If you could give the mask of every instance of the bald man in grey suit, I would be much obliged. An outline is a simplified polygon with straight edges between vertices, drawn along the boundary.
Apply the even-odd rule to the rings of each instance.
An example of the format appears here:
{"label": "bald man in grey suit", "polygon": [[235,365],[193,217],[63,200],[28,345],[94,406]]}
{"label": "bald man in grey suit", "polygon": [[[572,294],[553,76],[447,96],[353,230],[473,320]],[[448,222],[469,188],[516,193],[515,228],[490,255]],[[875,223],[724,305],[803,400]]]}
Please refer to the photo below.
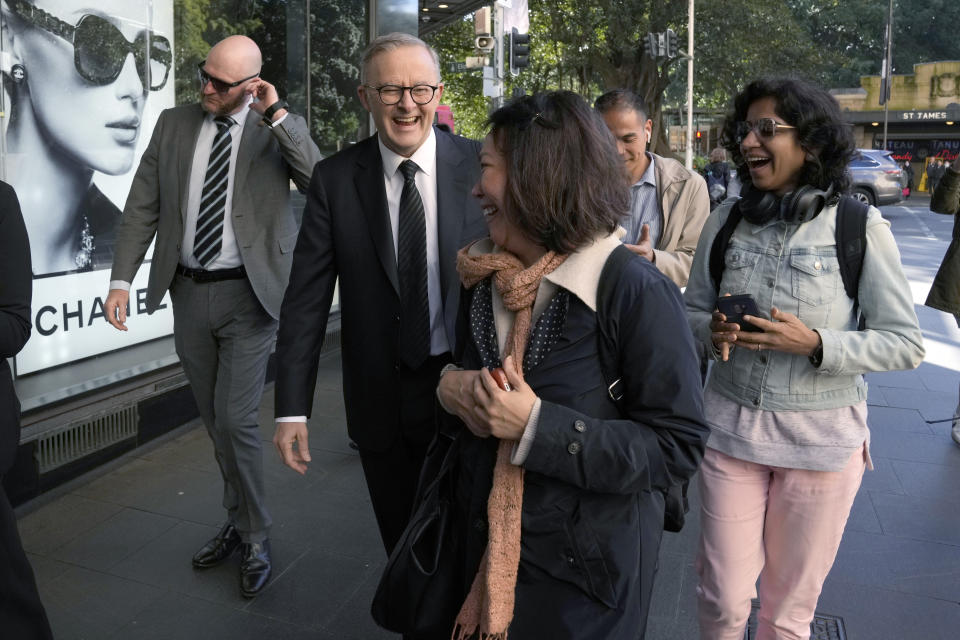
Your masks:
{"label": "bald man in grey suit", "polygon": [[110,323],[125,331],[129,287],[155,235],[157,239],[150,270],[146,304],[148,312],[156,311],[168,289],[173,303],[175,345],[212,442],[224,483],[225,526],[191,560],[197,570],[218,565],[241,549],[240,584],[243,597],[255,597],[268,582],[272,568],[268,537],[271,520],[264,503],[261,446],[257,419],[268,359],[275,341],[280,306],[289,275],[300,222],[291,209],[289,180],[305,191],[320,155],[303,119],[289,112],[272,85],[259,77],[261,54],[255,42],[243,36],[231,36],[214,46],[200,67],[201,102],[163,111],[136,174],[118,227],[110,290],[105,307]]}

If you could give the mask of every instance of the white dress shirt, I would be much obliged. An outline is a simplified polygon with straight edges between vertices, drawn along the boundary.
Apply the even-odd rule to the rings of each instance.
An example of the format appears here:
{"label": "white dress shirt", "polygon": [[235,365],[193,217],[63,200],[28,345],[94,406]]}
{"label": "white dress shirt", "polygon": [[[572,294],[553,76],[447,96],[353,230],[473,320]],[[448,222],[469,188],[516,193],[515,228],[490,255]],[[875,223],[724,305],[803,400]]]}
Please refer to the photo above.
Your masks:
{"label": "white dress shirt", "polygon": [[[190,268],[198,269],[202,267],[193,255],[196,226],[203,186],[211,149],[217,129],[213,114],[207,113],[201,126],[194,150],[189,178],[187,209],[181,248],[180,264]],[[208,268],[212,270],[234,268],[242,265],[242,260],[233,229],[231,215],[236,162],[242,134],[247,122],[247,118],[252,96],[237,111],[229,115],[237,124],[230,127],[232,141],[222,237],[223,241],[220,254]],[[110,289],[130,290],[130,282],[117,280],[110,283]],[[285,114],[270,126],[274,127],[287,118]],[[251,122],[249,126],[256,126],[256,122]]]}
{"label": "white dress shirt", "polygon": [[388,149],[378,137],[378,142],[382,159],[384,183],[394,246],[394,255],[398,256],[399,209],[404,179],[399,167],[402,162],[411,159],[420,169],[414,176],[424,209],[426,236],[427,282],[429,306],[431,355],[437,355],[450,351],[450,346],[444,325],[439,270],[439,248],[438,233],[436,136],[431,127],[429,136],[410,158],[403,157]]}

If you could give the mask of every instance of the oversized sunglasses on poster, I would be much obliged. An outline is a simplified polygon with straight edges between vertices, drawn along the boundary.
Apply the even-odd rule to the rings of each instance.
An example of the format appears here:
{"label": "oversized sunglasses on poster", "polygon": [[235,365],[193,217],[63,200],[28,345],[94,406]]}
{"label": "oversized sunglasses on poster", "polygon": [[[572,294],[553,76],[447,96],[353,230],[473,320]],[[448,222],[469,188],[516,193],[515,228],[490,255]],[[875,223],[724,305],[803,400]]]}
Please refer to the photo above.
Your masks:
{"label": "oversized sunglasses on poster", "polygon": [[[127,39],[116,25],[101,16],[85,13],[74,27],[24,0],[6,0],[9,7],[22,19],[73,44],[75,68],[81,77],[94,85],[108,85],[118,78],[129,55],[133,54],[138,74],[144,87],[154,91],[160,90],[166,83],[172,61],[172,49],[168,39],[149,30],[143,29],[132,42]],[[149,47],[149,64],[147,64],[147,51]]]}

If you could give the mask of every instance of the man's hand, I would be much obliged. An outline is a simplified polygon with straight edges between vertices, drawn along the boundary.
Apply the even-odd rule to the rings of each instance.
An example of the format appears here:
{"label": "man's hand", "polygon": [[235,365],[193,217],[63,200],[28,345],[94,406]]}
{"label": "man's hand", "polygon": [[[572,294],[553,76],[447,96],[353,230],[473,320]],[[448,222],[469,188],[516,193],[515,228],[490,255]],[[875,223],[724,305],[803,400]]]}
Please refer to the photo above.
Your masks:
{"label": "man's hand", "polygon": [[[251,103],[250,108],[262,116],[267,109],[279,100],[279,96],[274,86],[270,83],[262,79],[256,79],[251,81],[247,88],[247,92],[254,96],[257,100]],[[275,120],[287,112],[285,109],[280,109],[274,114],[273,119]]]}
{"label": "man's hand", "polygon": [[476,419],[473,412],[475,402],[473,390],[476,381],[480,374],[478,370],[453,370],[447,372],[441,377],[437,391],[438,395],[443,406],[463,421],[470,431],[478,437],[483,438],[489,437],[490,433],[489,428]]}
{"label": "man's hand", "polygon": [[129,300],[129,291],[118,289],[110,289],[104,307],[107,321],[118,330],[126,331],[128,330],[125,324],[127,317],[127,308]]}
{"label": "man's hand", "polygon": [[307,466],[311,459],[308,444],[307,426],[305,422],[278,422],[273,440],[275,446],[285,464],[302,475],[306,473]]}
{"label": "man's hand", "polygon": [[638,244],[625,244],[626,247],[635,253],[651,262],[655,262],[655,255],[650,236],[649,224],[642,224],[641,232]]}

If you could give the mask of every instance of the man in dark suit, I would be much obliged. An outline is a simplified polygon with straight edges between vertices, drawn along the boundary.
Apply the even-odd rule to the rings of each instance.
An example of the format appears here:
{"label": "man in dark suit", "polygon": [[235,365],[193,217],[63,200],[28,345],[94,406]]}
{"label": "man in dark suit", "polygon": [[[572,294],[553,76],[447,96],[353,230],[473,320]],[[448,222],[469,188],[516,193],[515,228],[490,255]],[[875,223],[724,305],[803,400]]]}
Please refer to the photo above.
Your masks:
{"label": "man in dark suit", "polygon": [[[27,232],[18,200],[12,187],[0,181],[0,271],[3,275],[0,279],[0,481],[13,464],[20,440],[20,408],[7,359],[16,355],[26,343],[31,331],[31,308],[32,286],[31,256]],[[46,614],[38,594],[32,570],[22,546],[13,510],[5,492],[0,487],[0,636],[25,640],[49,640],[52,636]]]}
{"label": "man in dark suit", "polygon": [[476,143],[434,128],[433,118],[443,90],[436,53],[416,37],[395,33],[375,39],[364,53],[358,96],[375,121],[379,133],[320,163],[313,174],[290,282],[282,307],[277,349],[276,413],[278,421],[274,442],[287,465],[304,474],[309,460],[306,420],[310,415],[320,353],[335,285],[339,276],[343,385],[349,435],[357,445],[383,543],[389,554],[409,519],[420,468],[434,432],[434,395],[441,368],[450,361],[460,286],[455,267],[457,249],[487,233],[481,212],[470,191],[479,174]]}
{"label": "man in dark suit", "polygon": [[163,111],[137,171],[118,227],[109,295],[105,306],[109,322],[124,331],[129,287],[152,239],[156,236],[146,299],[147,312],[155,312],[168,288],[173,302],[175,345],[212,442],[223,479],[227,521],[219,533],[195,554],[192,565],[199,569],[215,566],[241,549],[240,583],[242,596],[253,597],[263,589],[272,571],[268,535],[271,520],[264,503],[258,412],[269,355],[274,344],[282,294],[287,283],[299,224],[290,204],[290,179],[303,190],[320,155],[303,119],[289,112],[272,85],[259,77],[261,54],[255,42],[243,36],[230,36],[213,47],[199,69],[201,102]]}

